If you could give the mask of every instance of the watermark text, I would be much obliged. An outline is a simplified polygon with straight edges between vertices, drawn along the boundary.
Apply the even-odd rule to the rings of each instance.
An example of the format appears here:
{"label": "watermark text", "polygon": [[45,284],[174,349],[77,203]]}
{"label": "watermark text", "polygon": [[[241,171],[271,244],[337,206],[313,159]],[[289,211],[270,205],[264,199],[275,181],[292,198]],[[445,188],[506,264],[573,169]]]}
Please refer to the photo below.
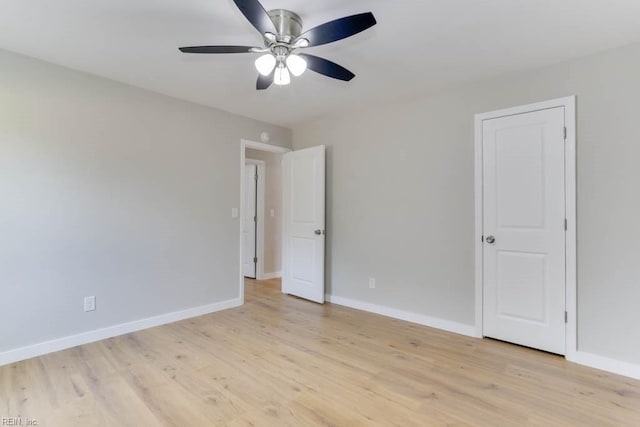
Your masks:
{"label": "watermark text", "polygon": [[19,417],[0,417],[0,426],[39,426],[38,420],[33,418],[23,417],[17,416]]}

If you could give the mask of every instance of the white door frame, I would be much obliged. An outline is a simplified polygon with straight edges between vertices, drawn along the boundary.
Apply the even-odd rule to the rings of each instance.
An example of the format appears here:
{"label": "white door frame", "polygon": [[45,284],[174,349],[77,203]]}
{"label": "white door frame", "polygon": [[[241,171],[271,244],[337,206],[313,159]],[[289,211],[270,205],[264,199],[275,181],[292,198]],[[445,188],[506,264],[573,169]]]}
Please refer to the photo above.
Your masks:
{"label": "white door frame", "polygon": [[256,214],[257,218],[256,225],[257,225],[255,234],[256,256],[258,259],[255,270],[256,280],[263,280],[264,276],[264,228],[265,214],[264,210],[265,200],[265,162],[261,160],[245,159],[245,165],[256,165],[256,169],[258,176],[258,181],[256,189]]}
{"label": "white door frame", "polygon": [[[244,195],[244,183],[246,156],[246,148],[275,153],[284,154],[293,150],[286,148],[243,139],[241,139],[240,150],[240,184],[239,235],[239,296],[242,303],[244,303],[244,285],[243,262],[243,223],[245,210]],[[262,238],[258,237],[258,264],[256,274],[257,279],[262,280],[264,273],[264,266],[263,262],[264,256],[264,216],[258,224],[258,236],[262,236]],[[259,187],[258,204],[260,204],[260,192],[262,195],[262,209],[258,206],[258,211],[264,215],[264,179],[259,181]],[[260,191],[260,185],[262,185],[262,191]]]}
{"label": "white door frame", "polygon": [[483,338],[483,245],[482,241],[483,231],[483,154],[482,127],[483,121],[496,118],[560,107],[564,107],[567,132],[565,144],[565,214],[567,221],[567,229],[565,238],[566,252],[566,310],[568,314],[566,326],[566,353],[565,358],[570,361],[574,361],[577,350],[577,310],[576,215],[576,96],[571,96],[552,100],[489,112],[475,115],[475,232],[474,236],[475,244],[475,307],[476,337]]}

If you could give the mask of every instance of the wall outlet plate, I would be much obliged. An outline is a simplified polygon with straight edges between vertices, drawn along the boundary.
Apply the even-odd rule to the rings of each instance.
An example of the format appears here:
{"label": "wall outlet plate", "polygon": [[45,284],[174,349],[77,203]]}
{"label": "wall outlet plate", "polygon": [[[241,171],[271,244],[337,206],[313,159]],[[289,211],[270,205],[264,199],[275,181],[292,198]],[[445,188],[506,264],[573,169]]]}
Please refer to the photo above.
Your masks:
{"label": "wall outlet plate", "polygon": [[94,296],[88,296],[84,298],[84,310],[85,312],[94,311],[96,308],[96,297]]}
{"label": "wall outlet plate", "polygon": [[369,278],[369,287],[370,289],[374,289],[376,286],[375,282],[375,278]]}

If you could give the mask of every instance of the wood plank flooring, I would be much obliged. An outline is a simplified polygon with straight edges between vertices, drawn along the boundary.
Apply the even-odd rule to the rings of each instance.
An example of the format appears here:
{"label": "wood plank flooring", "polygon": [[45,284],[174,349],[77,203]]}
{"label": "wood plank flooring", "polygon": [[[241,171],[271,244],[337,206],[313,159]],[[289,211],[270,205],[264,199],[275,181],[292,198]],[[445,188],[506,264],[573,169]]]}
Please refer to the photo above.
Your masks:
{"label": "wood plank flooring", "polygon": [[495,341],[469,338],[330,304],[323,306],[280,294],[278,280],[259,282],[247,280],[245,306],[127,335],[0,367],[0,417],[22,417],[23,424],[35,419],[39,426],[350,426],[369,425],[408,426],[562,426],[640,426],[640,382],[572,364],[559,357]]}

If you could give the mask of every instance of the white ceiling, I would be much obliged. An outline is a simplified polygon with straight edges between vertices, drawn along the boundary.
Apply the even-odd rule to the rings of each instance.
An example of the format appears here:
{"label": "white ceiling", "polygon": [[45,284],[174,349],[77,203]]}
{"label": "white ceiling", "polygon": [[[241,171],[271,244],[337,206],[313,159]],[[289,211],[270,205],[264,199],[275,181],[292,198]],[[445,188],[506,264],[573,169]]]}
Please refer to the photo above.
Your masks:
{"label": "white ceiling", "polygon": [[307,29],[333,19],[371,10],[379,21],[377,26],[350,39],[308,50],[343,65],[358,76],[350,83],[336,81],[308,71],[289,86],[260,92],[255,91],[256,72],[253,66],[254,55],[185,55],[177,50],[178,46],[216,44],[259,45],[261,38],[230,0],[3,0],[0,4],[0,48],[20,53],[162,93],[274,123],[289,126],[328,114],[430,93],[478,79],[553,63],[640,40],[640,0],[262,0],[266,9],[285,8],[301,14]]}

